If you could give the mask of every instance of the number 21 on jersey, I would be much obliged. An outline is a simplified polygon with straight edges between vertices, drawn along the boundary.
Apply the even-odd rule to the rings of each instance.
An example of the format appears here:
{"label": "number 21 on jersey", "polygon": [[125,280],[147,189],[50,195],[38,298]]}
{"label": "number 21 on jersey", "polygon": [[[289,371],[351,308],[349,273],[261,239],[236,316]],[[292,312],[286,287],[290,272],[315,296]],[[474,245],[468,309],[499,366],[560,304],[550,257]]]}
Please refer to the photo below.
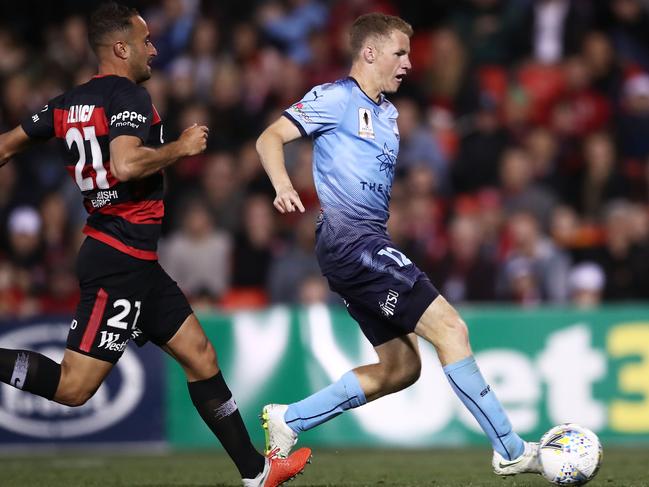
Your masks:
{"label": "number 21 on jersey", "polygon": [[[76,145],[79,154],[79,158],[75,165],[75,180],[81,191],[89,191],[95,189],[95,182],[98,189],[108,189],[109,185],[107,177],[107,173],[103,163],[101,148],[97,139],[94,126],[87,126],[83,128],[83,134],[77,127],[72,127],[67,130],[65,137],[68,148],[72,149],[73,144]],[[95,181],[91,176],[83,178],[83,171],[87,160],[86,151],[86,146],[84,141],[88,141],[90,148],[91,163],[96,175]]]}

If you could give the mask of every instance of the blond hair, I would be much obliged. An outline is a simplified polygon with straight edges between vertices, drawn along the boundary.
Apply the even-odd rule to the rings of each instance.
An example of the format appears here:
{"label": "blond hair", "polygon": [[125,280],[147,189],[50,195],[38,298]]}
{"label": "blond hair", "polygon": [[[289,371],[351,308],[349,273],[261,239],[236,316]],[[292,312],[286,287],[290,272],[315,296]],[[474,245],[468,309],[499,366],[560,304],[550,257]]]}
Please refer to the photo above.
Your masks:
{"label": "blond hair", "polygon": [[353,57],[356,58],[360,52],[364,44],[369,37],[386,38],[395,30],[399,31],[410,37],[413,35],[413,30],[411,25],[399,17],[375,12],[362,15],[355,20],[350,30],[350,46]]}

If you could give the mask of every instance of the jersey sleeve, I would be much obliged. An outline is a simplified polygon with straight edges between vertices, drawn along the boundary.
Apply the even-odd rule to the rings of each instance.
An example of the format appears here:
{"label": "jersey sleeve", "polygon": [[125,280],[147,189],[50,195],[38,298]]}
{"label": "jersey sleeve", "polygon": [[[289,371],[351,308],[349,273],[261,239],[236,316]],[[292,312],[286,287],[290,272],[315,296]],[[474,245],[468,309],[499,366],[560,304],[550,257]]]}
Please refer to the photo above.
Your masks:
{"label": "jersey sleeve", "polygon": [[129,86],[116,91],[111,97],[106,116],[109,123],[109,141],[121,135],[126,135],[135,136],[141,139],[146,144],[153,118],[153,108],[150,96],[144,88],[135,86]]}
{"label": "jersey sleeve", "polygon": [[43,139],[47,139],[51,138],[55,135],[54,118],[54,112],[57,105],[58,96],[47,103],[42,109],[24,118],[21,123],[21,126],[25,132],[30,138]]}
{"label": "jersey sleeve", "polygon": [[283,115],[293,122],[300,131],[303,136],[325,132],[334,128],[339,124],[345,112],[349,96],[349,91],[342,85],[335,83],[320,85],[313,88],[298,102],[294,104],[283,112]]}

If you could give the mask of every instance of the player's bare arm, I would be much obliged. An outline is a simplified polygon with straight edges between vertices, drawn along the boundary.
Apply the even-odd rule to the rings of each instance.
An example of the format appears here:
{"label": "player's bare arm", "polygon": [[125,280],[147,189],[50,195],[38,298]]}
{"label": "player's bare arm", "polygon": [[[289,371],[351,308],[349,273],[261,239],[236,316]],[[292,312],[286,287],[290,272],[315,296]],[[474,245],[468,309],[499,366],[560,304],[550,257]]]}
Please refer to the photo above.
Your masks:
{"label": "player's bare arm", "polygon": [[299,210],[302,214],[305,210],[298,194],[293,187],[285,166],[283,146],[288,143],[301,137],[301,133],[293,123],[284,117],[281,117],[271,125],[257,138],[256,147],[263,166],[271,181],[276,192],[276,197],[273,203],[279,212],[284,213]]}
{"label": "player's bare arm", "polygon": [[22,151],[30,145],[33,142],[20,125],[10,131],[0,135],[0,167],[6,164],[13,156]]}
{"label": "player's bare arm", "polygon": [[202,153],[206,148],[209,129],[205,126],[199,126],[195,124],[183,131],[178,140],[164,145],[158,148],[146,147],[138,137],[125,135],[117,137],[110,142],[110,169],[115,178],[121,181],[144,178],[172,164],[181,157],[190,156]]}

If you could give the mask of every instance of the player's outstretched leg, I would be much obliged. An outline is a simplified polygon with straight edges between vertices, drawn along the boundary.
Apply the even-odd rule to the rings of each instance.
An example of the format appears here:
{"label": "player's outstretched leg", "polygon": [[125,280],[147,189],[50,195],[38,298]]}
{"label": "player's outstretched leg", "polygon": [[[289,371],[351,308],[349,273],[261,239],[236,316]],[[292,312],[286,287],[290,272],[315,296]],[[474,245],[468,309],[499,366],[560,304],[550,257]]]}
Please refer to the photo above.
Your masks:
{"label": "player's outstretched leg", "polygon": [[26,350],[13,350],[0,348],[0,381],[22,390],[27,391],[50,400],[53,400],[61,375],[61,366],[57,363],[42,354]]}
{"label": "player's outstretched leg", "polygon": [[65,405],[73,407],[82,405],[91,398],[112,368],[113,364],[66,349],[60,365],[42,354],[25,350],[0,349],[0,381],[20,389],[59,403]]}
{"label": "player's outstretched leg", "polygon": [[358,407],[386,395],[402,390],[415,382],[419,378],[421,367],[417,338],[413,333],[393,338],[381,343],[377,343],[374,348],[379,359],[377,363],[362,366],[346,373],[336,382],[300,401],[289,405],[270,404],[264,407],[261,417],[266,436],[266,451],[276,451],[279,456],[286,456],[297,440],[297,435],[334,418],[346,410]]}
{"label": "player's outstretched leg", "polygon": [[264,407],[262,411],[261,417],[266,439],[266,454],[273,452],[280,457],[286,457],[297,441],[297,436],[300,432],[308,430],[337,416],[346,410],[358,407],[366,403],[365,395],[357,376],[353,371],[349,371],[336,382],[298,402],[288,405],[271,404]]}
{"label": "player's outstretched leg", "polygon": [[274,487],[292,478],[303,470],[310,457],[310,449],[302,449],[287,459],[281,459],[270,456],[264,457],[253,446],[235,401],[218,367],[216,353],[195,316],[191,314],[164,348],[183,368],[188,380],[188,388],[191,400],[203,420],[221,443],[241,474],[244,486]]}
{"label": "player's outstretched leg", "polygon": [[472,354],[469,343],[467,327],[456,311],[442,296],[438,296],[427,309],[417,325],[415,332],[434,345],[452,389],[476,419],[491,442],[494,452],[492,464],[495,472],[501,475],[512,475],[520,473],[540,473],[540,464],[538,457],[538,445],[524,442],[513,430],[510,421],[491,387],[486,383]]}

